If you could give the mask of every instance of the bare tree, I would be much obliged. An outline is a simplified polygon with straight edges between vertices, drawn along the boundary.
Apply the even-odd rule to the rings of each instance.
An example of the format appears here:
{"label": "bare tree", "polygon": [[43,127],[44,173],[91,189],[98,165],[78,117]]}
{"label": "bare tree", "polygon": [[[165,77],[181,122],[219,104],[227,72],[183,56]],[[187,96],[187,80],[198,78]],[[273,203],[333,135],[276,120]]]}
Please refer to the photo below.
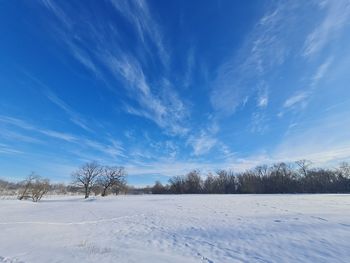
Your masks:
{"label": "bare tree", "polygon": [[186,184],[185,177],[183,176],[174,176],[169,179],[170,191],[175,194],[184,194],[186,190],[185,188]]}
{"label": "bare tree", "polygon": [[350,178],[350,164],[346,162],[342,162],[340,165],[340,168],[339,166],[338,170],[342,176],[346,178]]}
{"label": "bare tree", "polygon": [[37,202],[40,201],[43,196],[44,195],[48,192],[50,188],[50,184],[48,179],[46,179],[38,177],[39,178],[36,178],[32,185],[31,195],[33,202]]}
{"label": "bare tree", "polygon": [[209,194],[217,193],[216,190],[217,187],[215,186],[217,185],[216,180],[217,182],[216,177],[213,176],[212,173],[209,172],[203,184],[203,191],[206,193],[211,193]]}
{"label": "bare tree", "polygon": [[197,194],[201,192],[202,190],[202,188],[203,182],[201,178],[200,173],[198,170],[194,170],[190,172],[185,176],[185,192],[188,193],[193,194]]}
{"label": "bare tree", "polygon": [[88,198],[90,194],[92,188],[96,182],[96,181],[101,174],[102,173],[102,169],[100,165],[96,162],[94,161],[92,162],[84,164],[80,169],[79,169],[72,174],[73,179],[73,183],[81,187],[83,187],[85,195],[85,198]]}
{"label": "bare tree", "polygon": [[106,166],[102,168],[102,171],[100,175],[97,180],[97,185],[101,187],[101,196],[106,196],[108,192],[108,190],[114,186],[117,186],[123,183],[125,180],[126,173],[124,168],[122,167],[114,167]]}
{"label": "bare tree", "polygon": [[294,162],[298,165],[299,169],[303,176],[307,176],[309,166],[313,163],[312,162],[308,160],[303,159],[301,160]]}
{"label": "bare tree", "polygon": [[152,194],[165,194],[167,192],[167,188],[159,181],[156,181],[153,187],[152,188]]}
{"label": "bare tree", "polygon": [[216,172],[218,174],[217,181],[218,182],[217,185],[220,192],[220,193],[225,194],[230,194],[235,193],[237,189],[237,185],[236,178],[232,170],[220,170]]}
{"label": "bare tree", "polygon": [[269,174],[269,167],[266,165],[262,165],[255,167],[255,169],[254,170],[257,175],[257,176],[262,177],[260,178],[267,177]]}
{"label": "bare tree", "polygon": [[40,201],[44,194],[45,195],[50,189],[50,185],[49,180],[41,177],[33,172],[21,183],[22,187],[19,193],[18,199],[20,200],[32,198],[33,202],[37,202]]}
{"label": "bare tree", "polygon": [[30,191],[33,183],[35,179],[36,178],[39,176],[34,173],[33,171],[25,180],[20,183],[21,187],[21,188],[19,191],[18,199],[21,200],[30,198]]}

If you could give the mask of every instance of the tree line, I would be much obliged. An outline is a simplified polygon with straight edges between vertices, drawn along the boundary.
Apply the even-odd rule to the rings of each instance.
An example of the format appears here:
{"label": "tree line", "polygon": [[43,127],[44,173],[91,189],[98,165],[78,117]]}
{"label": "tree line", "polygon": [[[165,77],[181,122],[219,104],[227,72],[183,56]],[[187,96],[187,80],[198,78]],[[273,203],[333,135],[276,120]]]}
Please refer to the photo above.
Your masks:
{"label": "tree line", "polygon": [[205,175],[201,174],[199,170],[194,170],[184,175],[176,176],[171,177],[166,185],[158,181],[151,187],[141,188],[135,188],[127,186],[126,181],[126,172],[123,167],[115,166],[103,166],[96,162],[90,162],[83,165],[78,169],[72,173],[72,179],[71,184],[67,185],[63,184],[53,184],[47,179],[33,173],[28,176],[25,180],[17,183],[8,182],[0,179],[0,194],[17,194],[19,200],[30,199],[35,202],[39,201],[46,193],[61,194],[83,194],[87,199],[91,194],[105,196],[109,194],[118,194],[122,192],[134,194],[245,194],[302,193],[350,193],[350,166],[347,162],[342,163],[337,167],[332,169],[318,168],[311,168],[311,162],[306,160],[301,160],[294,163],[286,163],[282,162],[271,165],[261,165],[243,172],[236,173],[230,170],[218,170],[215,174],[209,173]]}
{"label": "tree line", "polygon": [[294,163],[287,164],[283,162],[270,165],[261,165],[243,172],[237,173],[230,170],[219,170],[214,174],[210,173],[204,176],[197,170],[193,170],[185,175],[171,177],[166,185],[158,181],[150,188],[153,194],[266,194],[289,193],[350,193],[350,165],[344,162],[334,169],[314,168],[310,168],[311,162],[306,160],[301,160]]}

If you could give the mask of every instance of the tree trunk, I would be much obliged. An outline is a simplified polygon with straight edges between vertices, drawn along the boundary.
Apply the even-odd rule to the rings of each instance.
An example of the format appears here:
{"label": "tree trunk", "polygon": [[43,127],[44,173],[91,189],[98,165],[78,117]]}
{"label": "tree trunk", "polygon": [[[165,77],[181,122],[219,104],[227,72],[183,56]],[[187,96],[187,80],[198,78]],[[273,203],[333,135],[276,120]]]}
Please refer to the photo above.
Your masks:
{"label": "tree trunk", "polygon": [[89,196],[89,190],[87,186],[85,186],[85,198],[86,200]]}

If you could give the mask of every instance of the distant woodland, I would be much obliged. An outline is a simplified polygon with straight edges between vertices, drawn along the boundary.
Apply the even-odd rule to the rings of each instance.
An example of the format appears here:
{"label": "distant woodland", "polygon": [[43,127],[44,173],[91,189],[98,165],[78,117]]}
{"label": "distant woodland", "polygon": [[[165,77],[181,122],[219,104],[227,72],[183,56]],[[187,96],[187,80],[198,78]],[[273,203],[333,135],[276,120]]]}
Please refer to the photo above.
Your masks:
{"label": "distant woodland", "polygon": [[315,168],[310,168],[312,162],[305,160],[301,160],[291,164],[287,164],[282,162],[270,166],[266,165],[262,165],[246,171],[238,173],[228,170],[219,170],[214,174],[210,173],[204,176],[197,170],[192,171],[185,175],[172,177],[165,186],[158,180],[151,189],[152,194],[266,194],[289,193],[350,193],[350,165],[347,163],[341,163],[338,167],[333,169]]}
{"label": "distant woodland", "polygon": [[311,162],[306,160],[301,160],[294,163],[287,164],[283,162],[271,165],[261,165],[243,172],[235,172],[231,170],[219,170],[215,173],[202,174],[199,170],[194,170],[184,175],[174,176],[169,179],[167,184],[163,184],[158,181],[152,186],[141,188],[137,188],[127,185],[127,175],[126,170],[122,167],[117,167],[103,166],[95,162],[86,163],[78,169],[72,173],[72,180],[70,184],[52,184],[49,180],[34,173],[27,176],[25,180],[16,183],[3,180],[0,179],[0,195],[17,195],[19,200],[29,199],[37,203],[45,194],[82,194],[87,198],[91,195],[96,195],[106,196],[109,194],[161,194],[272,194],[295,193],[350,193],[350,167],[349,163],[343,162],[337,167],[332,169],[318,168],[311,168]]}

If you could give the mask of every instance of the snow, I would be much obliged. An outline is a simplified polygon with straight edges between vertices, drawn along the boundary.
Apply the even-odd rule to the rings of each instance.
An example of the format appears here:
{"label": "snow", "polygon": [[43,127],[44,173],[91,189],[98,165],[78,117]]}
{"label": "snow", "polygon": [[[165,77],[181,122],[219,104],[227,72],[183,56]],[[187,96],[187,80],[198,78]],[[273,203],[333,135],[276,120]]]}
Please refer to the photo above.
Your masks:
{"label": "snow", "polygon": [[38,203],[14,200],[0,200],[0,263],[81,262],[150,262],[154,263],[163,262],[293,262],[350,262],[350,195],[171,195],[145,195],[139,196],[100,197],[84,200],[80,197],[50,197]]}

